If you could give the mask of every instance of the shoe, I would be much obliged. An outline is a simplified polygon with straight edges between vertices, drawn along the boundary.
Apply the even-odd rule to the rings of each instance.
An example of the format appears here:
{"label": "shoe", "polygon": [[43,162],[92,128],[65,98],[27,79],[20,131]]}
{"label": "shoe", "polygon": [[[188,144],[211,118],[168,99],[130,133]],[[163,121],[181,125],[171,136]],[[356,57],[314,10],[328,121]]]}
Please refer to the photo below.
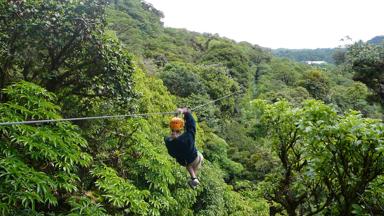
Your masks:
{"label": "shoe", "polygon": [[193,178],[189,181],[188,182],[189,186],[193,189],[197,187],[200,183],[198,179],[197,178]]}

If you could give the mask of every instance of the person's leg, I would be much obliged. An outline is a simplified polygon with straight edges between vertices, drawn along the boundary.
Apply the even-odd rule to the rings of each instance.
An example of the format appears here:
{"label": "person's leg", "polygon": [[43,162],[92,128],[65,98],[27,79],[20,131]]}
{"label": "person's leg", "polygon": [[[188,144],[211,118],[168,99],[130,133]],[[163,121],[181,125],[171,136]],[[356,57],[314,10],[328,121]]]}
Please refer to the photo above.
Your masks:
{"label": "person's leg", "polygon": [[193,165],[193,170],[196,176],[197,176],[198,171],[201,167],[202,163],[204,159],[203,155],[199,152],[198,153],[197,161],[191,165]]}
{"label": "person's leg", "polygon": [[192,164],[190,164],[186,166],[187,169],[192,179],[198,178],[196,176],[196,174],[194,168]]}
{"label": "person's leg", "polygon": [[187,165],[187,167],[186,167],[188,171],[190,174],[191,178],[188,182],[189,186],[193,189],[198,185],[199,185],[200,182],[199,181],[197,178],[196,174],[192,165],[190,164],[191,165]]}
{"label": "person's leg", "polygon": [[189,163],[186,167],[189,173],[190,173],[191,179],[188,183],[193,189],[198,185],[200,184],[199,180],[197,178],[197,171],[201,163],[202,159],[203,158],[199,156],[202,154],[199,155],[198,153],[198,155],[194,161],[190,164]]}

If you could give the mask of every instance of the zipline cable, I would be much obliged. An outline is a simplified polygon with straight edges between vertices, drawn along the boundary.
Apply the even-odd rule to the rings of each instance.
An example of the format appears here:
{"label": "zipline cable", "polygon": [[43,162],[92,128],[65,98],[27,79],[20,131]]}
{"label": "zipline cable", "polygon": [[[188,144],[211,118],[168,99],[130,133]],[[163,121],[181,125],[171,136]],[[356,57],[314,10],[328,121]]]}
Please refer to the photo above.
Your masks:
{"label": "zipline cable", "polygon": [[176,114],[176,112],[159,112],[155,113],[151,113],[135,114],[112,115],[95,116],[89,117],[66,118],[60,119],[56,119],[36,120],[27,121],[13,122],[8,122],[0,123],[0,126],[19,125],[24,124],[28,124],[47,123],[55,122],[70,121],[79,121],[88,120],[101,119],[116,118],[135,117],[142,117],[154,115]]}
{"label": "zipline cable", "polygon": [[243,92],[242,88],[241,90],[235,92],[224,96],[217,99],[211,101],[207,103],[197,106],[193,108],[191,108],[191,111],[193,111],[200,108],[205,106],[216,102],[231,96],[234,95],[239,94]]}
{"label": "zipline cable", "polygon": [[[156,115],[173,115],[178,113],[176,112],[154,112],[152,113],[133,114],[111,115],[95,116],[87,117],[65,118],[61,119],[57,119],[35,120],[28,121],[8,122],[0,122],[0,126],[20,125],[24,124],[28,124],[49,123],[53,122],[72,121],[81,121],[85,120],[104,119],[114,118],[139,117],[146,117]],[[240,93],[243,91],[239,89],[239,91],[229,94],[214,100],[212,100],[207,103],[191,108],[191,111],[195,110],[218,101]]]}

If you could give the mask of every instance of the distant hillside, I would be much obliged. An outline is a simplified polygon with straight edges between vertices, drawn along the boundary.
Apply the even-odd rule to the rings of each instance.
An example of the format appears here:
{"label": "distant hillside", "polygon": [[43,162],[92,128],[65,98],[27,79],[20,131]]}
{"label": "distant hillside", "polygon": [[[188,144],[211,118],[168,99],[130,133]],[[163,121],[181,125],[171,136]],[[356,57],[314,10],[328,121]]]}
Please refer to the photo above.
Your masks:
{"label": "distant hillside", "polygon": [[[272,53],[277,56],[286,58],[300,62],[313,61],[324,61],[328,63],[335,63],[335,62],[332,56],[336,50],[336,48],[329,48],[307,49],[286,49],[282,48],[280,49],[274,49],[273,48]],[[374,44],[379,44],[384,42],[384,35],[380,35],[382,36],[376,36],[371,39],[367,41],[367,43]]]}
{"label": "distant hillside", "polygon": [[374,44],[379,44],[384,42],[384,35],[380,35],[382,36],[377,36],[367,41],[367,43]]}
{"label": "distant hillside", "polygon": [[324,61],[328,63],[334,63],[332,56],[335,50],[334,48],[320,48],[318,49],[276,49],[272,50],[272,53],[277,56],[282,57],[288,58],[299,62],[312,61]]}

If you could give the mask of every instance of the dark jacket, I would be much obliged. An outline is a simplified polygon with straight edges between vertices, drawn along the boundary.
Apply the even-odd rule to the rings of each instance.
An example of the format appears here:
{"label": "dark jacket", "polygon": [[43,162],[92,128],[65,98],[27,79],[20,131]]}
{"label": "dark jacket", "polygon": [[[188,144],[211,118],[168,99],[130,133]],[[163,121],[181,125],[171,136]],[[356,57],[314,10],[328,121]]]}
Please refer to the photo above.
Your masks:
{"label": "dark jacket", "polygon": [[181,165],[185,166],[191,163],[196,159],[197,155],[197,150],[195,146],[195,142],[196,124],[194,119],[191,113],[187,112],[188,113],[184,113],[185,126],[184,127],[185,130],[183,134],[174,139],[170,137],[165,138],[165,141],[168,152],[172,157],[176,158],[177,162]]}

